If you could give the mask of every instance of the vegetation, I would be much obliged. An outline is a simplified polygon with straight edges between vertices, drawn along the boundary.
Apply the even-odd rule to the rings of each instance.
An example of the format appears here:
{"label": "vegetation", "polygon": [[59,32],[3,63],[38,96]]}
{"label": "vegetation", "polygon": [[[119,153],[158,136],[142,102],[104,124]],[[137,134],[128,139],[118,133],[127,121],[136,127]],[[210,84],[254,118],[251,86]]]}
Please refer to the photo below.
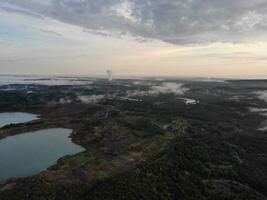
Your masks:
{"label": "vegetation", "polygon": [[65,157],[59,160],[59,165],[66,167],[72,167],[70,168],[77,167],[81,166],[94,159],[94,158],[90,152],[86,151],[81,153],[80,153],[76,155],[68,156]]}
{"label": "vegetation", "polygon": [[124,115],[122,119],[121,118],[121,123],[127,127],[127,128],[138,131],[139,132],[134,132],[138,135],[136,136],[147,137],[165,133],[164,132],[164,130],[151,120],[151,119],[143,117],[130,116]]}
{"label": "vegetation", "polygon": [[[163,94],[140,97],[142,101],[138,101],[106,99],[94,105],[76,103],[50,106],[42,104],[48,99],[57,99],[56,90],[61,96],[68,89],[68,93],[72,93],[76,88],[41,88],[41,93],[25,99],[28,103],[36,99],[30,108],[41,113],[44,121],[43,126],[51,125],[72,128],[74,132],[71,137],[74,142],[83,146],[87,150],[76,155],[61,158],[56,165],[39,175],[17,180],[13,180],[0,184],[0,200],[63,200],[103,199],[108,200],[171,199],[181,199],[188,200],[192,199],[225,200],[262,200],[267,198],[267,165],[267,134],[257,130],[263,119],[261,115],[249,112],[248,108],[259,104],[267,106],[250,95],[257,88],[254,83],[250,85],[237,82],[223,83],[198,83],[190,82],[186,85],[192,89],[187,94],[188,98],[198,99],[202,103],[195,105],[187,105],[180,99],[172,94]],[[137,90],[137,86],[126,87],[125,83],[116,85],[97,83],[94,89],[77,89],[81,93],[90,94],[94,93],[101,94],[107,90],[113,95],[119,90],[121,95],[125,95],[128,90]],[[238,101],[230,99],[234,95],[247,95],[248,97]],[[15,100],[10,100],[16,108],[24,108]],[[12,99],[14,94],[9,94],[1,98]],[[14,132],[16,126],[13,126],[4,131]],[[7,106],[11,109],[12,105],[6,102]],[[16,94],[18,99],[21,94]]]}

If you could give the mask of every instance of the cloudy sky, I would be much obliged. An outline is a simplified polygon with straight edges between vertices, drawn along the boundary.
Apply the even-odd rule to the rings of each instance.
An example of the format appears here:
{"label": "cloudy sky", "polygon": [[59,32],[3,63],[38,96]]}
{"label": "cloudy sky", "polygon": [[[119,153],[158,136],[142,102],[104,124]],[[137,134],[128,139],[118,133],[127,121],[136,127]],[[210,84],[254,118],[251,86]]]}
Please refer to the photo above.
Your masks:
{"label": "cloudy sky", "polygon": [[267,75],[267,0],[262,0],[113,0],[0,0],[0,74],[55,74],[78,75],[101,75],[109,68],[113,70],[115,74],[124,75],[161,75],[184,76],[255,76],[259,77]]}

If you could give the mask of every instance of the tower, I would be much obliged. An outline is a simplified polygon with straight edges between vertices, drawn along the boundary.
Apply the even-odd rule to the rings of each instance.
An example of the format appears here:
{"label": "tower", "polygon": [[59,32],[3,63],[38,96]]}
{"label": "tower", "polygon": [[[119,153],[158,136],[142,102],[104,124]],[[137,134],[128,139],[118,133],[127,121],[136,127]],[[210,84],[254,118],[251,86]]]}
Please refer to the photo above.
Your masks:
{"label": "tower", "polygon": [[112,81],[113,79],[112,74],[112,70],[107,70],[108,81]]}

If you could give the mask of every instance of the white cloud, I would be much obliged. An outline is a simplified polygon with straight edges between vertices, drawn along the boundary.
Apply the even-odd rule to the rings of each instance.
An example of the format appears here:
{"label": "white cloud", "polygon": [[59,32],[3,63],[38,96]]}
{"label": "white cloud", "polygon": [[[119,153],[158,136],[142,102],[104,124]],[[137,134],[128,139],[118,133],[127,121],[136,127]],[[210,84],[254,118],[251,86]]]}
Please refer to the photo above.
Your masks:
{"label": "white cloud", "polygon": [[254,11],[250,11],[243,16],[241,18],[238,22],[237,20],[236,27],[238,28],[239,32],[247,31],[251,31],[259,29],[267,28],[266,24],[267,22],[267,16],[266,14],[258,13]]}
{"label": "white cloud", "polygon": [[184,85],[179,83],[179,84],[171,82],[166,82],[161,85],[159,86],[154,86],[153,85],[152,90],[158,93],[172,93],[176,95],[183,95],[188,89],[183,87],[183,86]]}
{"label": "white cloud", "polygon": [[[257,108],[253,107],[248,109],[252,112],[260,113],[259,114],[265,117],[267,117],[267,108]],[[259,99],[264,101],[267,102],[267,90],[263,91],[259,91],[255,92],[255,93]],[[265,121],[262,123],[262,127],[257,130],[262,131],[267,131],[267,125],[266,127],[267,121]]]}
{"label": "white cloud", "polygon": [[259,91],[255,92],[255,93],[259,99],[263,100],[263,101],[267,102],[267,90],[265,91]]}
{"label": "white cloud", "polygon": [[141,21],[133,15],[133,6],[134,6],[130,1],[126,0],[122,2],[121,2],[118,4],[117,4],[110,8],[113,9],[116,13],[116,15],[123,17],[126,19],[137,23]]}
{"label": "white cloud", "polygon": [[78,99],[79,100],[84,103],[96,103],[103,99],[105,96],[103,95],[89,95],[85,96],[85,95],[83,96],[79,96]]}
{"label": "white cloud", "polygon": [[149,90],[145,91],[136,90],[132,92],[132,91],[128,93],[128,96],[146,96],[153,95],[166,94],[183,95],[187,90],[188,92],[188,88],[185,88],[183,84],[179,83],[169,82],[165,82],[160,85],[156,86],[151,86],[151,88]]}
{"label": "white cloud", "polygon": [[263,127],[258,129],[260,131],[267,131],[267,126]]}
{"label": "white cloud", "polygon": [[179,99],[183,100],[186,105],[195,105],[200,103],[200,102],[194,99],[185,98],[181,98]]}
{"label": "white cloud", "polygon": [[251,107],[248,109],[252,112],[258,113],[259,112],[267,112],[267,108],[261,108]]}

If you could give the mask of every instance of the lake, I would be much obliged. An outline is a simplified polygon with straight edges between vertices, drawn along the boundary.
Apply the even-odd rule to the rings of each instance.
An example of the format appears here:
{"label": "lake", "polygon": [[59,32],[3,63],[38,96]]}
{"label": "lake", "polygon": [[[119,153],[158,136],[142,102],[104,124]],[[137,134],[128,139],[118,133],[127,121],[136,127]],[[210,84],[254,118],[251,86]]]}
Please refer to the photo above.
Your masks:
{"label": "lake", "polygon": [[8,112],[6,113],[0,113],[0,128],[4,126],[8,125],[12,123],[15,124],[19,123],[23,123],[34,120],[38,119],[38,115],[33,114],[29,113],[17,112]]}
{"label": "lake", "polygon": [[34,175],[45,170],[47,168],[55,164],[58,159],[66,155],[72,155],[83,151],[84,149],[80,146],[73,143],[69,137],[72,131],[73,130],[68,129],[58,128],[48,129],[32,132],[17,135],[8,137],[0,141],[0,182],[14,177],[22,177]]}

